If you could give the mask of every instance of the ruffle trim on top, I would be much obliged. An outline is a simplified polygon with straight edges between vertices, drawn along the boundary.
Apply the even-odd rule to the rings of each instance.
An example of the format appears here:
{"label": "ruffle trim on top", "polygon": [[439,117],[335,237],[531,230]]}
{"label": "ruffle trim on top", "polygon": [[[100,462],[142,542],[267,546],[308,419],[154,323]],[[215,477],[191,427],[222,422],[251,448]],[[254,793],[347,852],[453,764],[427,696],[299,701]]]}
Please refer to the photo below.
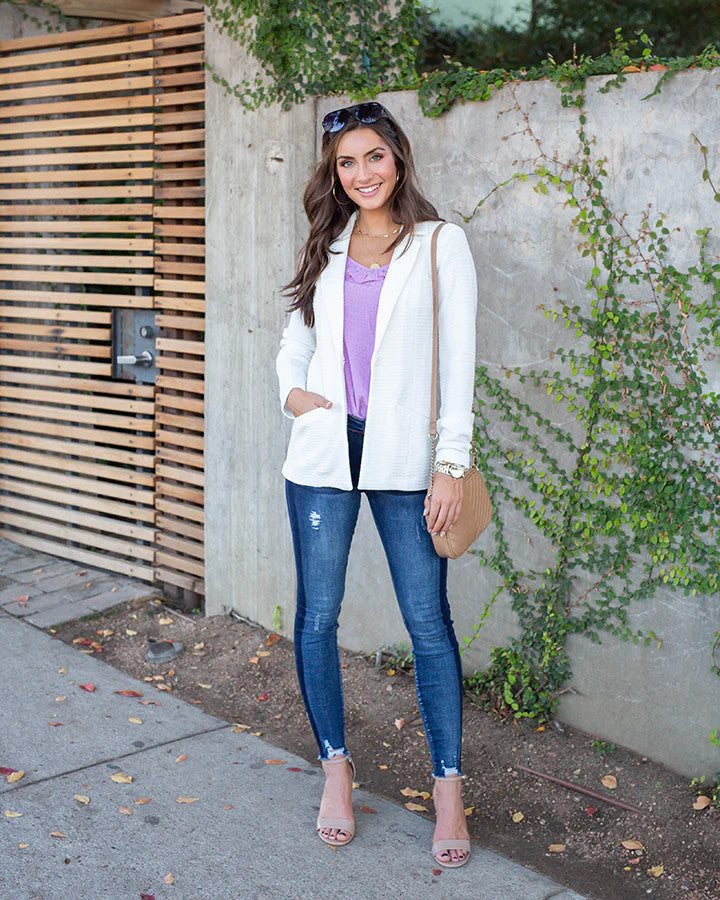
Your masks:
{"label": "ruffle trim on top", "polygon": [[348,256],[346,267],[346,277],[356,283],[362,284],[374,282],[383,280],[388,269],[389,263],[379,268],[368,268],[359,263]]}

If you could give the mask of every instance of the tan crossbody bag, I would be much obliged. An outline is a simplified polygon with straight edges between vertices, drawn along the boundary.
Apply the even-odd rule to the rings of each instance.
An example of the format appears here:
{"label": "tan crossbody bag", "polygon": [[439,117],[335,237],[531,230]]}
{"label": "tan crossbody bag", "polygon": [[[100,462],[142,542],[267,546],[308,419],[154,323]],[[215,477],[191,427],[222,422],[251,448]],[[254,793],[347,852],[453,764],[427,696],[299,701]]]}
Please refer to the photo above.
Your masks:
{"label": "tan crossbody bag", "polygon": [[[472,464],[462,476],[463,498],[460,515],[451,529],[447,529],[444,538],[439,533],[432,536],[435,549],[440,557],[454,558],[460,557],[487,527],[492,519],[492,506],[485,482],[480,472],[476,467],[473,455]],[[437,419],[438,331],[438,289],[437,266],[437,244],[438,234],[444,223],[440,223],[433,233],[431,243],[432,286],[433,294],[433,339],[430,425],[429,435],[432,443],[429,494],[432,493],[435,459],[435,447],[438,436],[436,423]]]}

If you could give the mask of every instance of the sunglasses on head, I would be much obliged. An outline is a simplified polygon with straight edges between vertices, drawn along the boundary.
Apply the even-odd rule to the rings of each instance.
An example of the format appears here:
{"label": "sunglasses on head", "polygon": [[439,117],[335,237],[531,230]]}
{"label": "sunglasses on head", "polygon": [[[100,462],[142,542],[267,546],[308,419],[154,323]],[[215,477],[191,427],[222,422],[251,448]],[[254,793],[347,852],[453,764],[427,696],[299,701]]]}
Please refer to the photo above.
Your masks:
{"label": "sunglasses on head", "polygon": [[353,117],[363,124],[372,124],[383,118],[393,123],[392,117],[388,110],[379,103],[375,102],[367,102],[343,108],[330,112],[324,116],[322,123],[323,130],[327,133],[335,133],[341,130]]}

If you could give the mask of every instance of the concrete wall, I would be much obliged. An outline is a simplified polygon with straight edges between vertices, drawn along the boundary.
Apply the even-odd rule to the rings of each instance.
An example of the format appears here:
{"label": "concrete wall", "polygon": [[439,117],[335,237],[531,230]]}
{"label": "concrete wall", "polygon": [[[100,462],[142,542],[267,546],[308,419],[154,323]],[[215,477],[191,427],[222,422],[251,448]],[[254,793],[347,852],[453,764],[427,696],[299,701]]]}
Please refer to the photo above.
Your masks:
{"label": "concrete wall", "polygon": [[[321,116],[344,98],[323,99],[285,113],[273,109],[243,114],[237,103],[208,81],[208,228],[207,609],[210,614],[232,607],[245,616],[271,627],[276,604],[280,608],[282,631],[291,636],[294,611],[295,570],[280,471],[291,426],[279,410],[274,361],[285,316],[279,287],[291,277],[295,255],[307,231],[299,200],[314,162]],[[720,726],[720,679],[710,672],[710,639],[719,626],[719,599],[685,598],[665,591],[633,615],[634,626],[654,630],[665,639],[660,650],[605,639],[600,647],[581,637],[570,642],[576,693],[564,695],[558,716],[564,721],[658,759],[686,774],[712,773],[720,768],[720,752],[707,741],[710,730]],[[701,182],[702,159],[690,136],[694,131],[711,150],[710,168],[720,176],[720,117],[717,104],[720,71],[681,73],[650,101],[640,100],[655,84],[656,74],[632,75],[620,91],[596,92],[605,79],[590,79],[587,105],[588,131],[598,135],[597,155],[608,154],[611,196],[635,224],[649,201],[682,230],[673,239],[679,262],[686,265],[696,252],[695,228],[716,222],[718,208],[707,185]],[[588,265],[572,247],[568,214],[556,197],[539,195],[517,182],[494,196],[466,228],[479,272],[478,362],[531,368],[548,359],[550,350],[567,343],[567,333],[545,319],[535,305],[552,302],[555,288],[569,302],[585,302]],[[513,162],[536,155],[507,87],[489,102],[458,105],[438,120],[423,118],[413,92],[380,96],[408,130],[425,192],[449,221],[462,222],[457,212],[469,212],[479,198],[515,171]],[[366,651],[408,639],[398,612],[383,551],[364,498],[351,553],[339,637],[345,647]],[[554,84],[518,84],[514,91],[547,150],[568,157],[577,150],[576,112],[562,109]],[[498,577],[468,555],[450,563],[449,590],[458,637],[469,635]],[[500,600],[481,637],[463,657],[467,673],[486,664],[491,646],[504,644],[517,625],[506,601]],[[500,509],[509,525],[513,553],[531,569],[552,563],[553,549],[510,510]],[[248,67],[229,43],[208,34],[208,57],[231,80]],[[546,397],[527,388],[527,400],[551,410]],[[492,537],[486,534],[477,545],[490,548]]]}
{"label": "concrete wall", "polygon": [[[7,3],[0,3],[0,40],[10,40],[47,34],[50,30],[55,31],[67,31],[98,27],[106,25],[117,24],[115,21],[97,18],[71,16],[67,16],[63,20],[59,15],[40,6],[28,6],[27,10],[28,16],[24,17],[20,9]],[[36,18],[41,24],[34,23],[29,16]]]}

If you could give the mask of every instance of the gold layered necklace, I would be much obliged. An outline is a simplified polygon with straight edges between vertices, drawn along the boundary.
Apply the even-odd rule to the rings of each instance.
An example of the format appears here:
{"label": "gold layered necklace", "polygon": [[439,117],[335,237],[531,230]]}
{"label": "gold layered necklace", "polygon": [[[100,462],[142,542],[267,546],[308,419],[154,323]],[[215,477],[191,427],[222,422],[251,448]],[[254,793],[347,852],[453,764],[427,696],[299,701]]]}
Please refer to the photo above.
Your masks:
{"label": "gold layered necklace", "polygon": [[381,251],[379,255],[375,254],[370,248],[365,239],[367,237],[378,238],[382,238],[386,239],[398,233],[400,226],[384,235],[376,235],[364,232],[361,230],[356,221],[355,230],[359,234],[368,253],[373,260],[369,267],[371,269],[376,269],[381,268],[380,258],[386,250]]}

